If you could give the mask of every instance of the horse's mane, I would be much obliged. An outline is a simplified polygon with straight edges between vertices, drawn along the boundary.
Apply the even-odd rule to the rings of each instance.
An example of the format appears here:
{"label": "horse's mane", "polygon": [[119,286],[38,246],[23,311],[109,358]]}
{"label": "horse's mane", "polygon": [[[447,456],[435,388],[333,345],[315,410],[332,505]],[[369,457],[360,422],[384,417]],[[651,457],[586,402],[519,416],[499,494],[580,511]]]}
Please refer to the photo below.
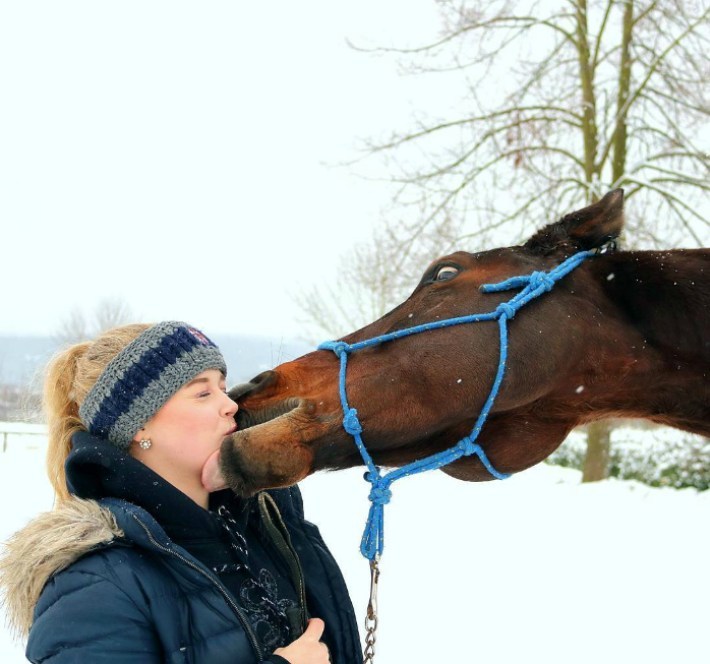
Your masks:
{"label": "horse's mane", "polygon": [[678,249],[666,251],[622,251],[604,255],[591,262],[591,267],[607,295],[618,305],[649,342],[666,348],[679,358],[702,358],[710,363],[710,340],[707,335],[710,328],[710,249]]}

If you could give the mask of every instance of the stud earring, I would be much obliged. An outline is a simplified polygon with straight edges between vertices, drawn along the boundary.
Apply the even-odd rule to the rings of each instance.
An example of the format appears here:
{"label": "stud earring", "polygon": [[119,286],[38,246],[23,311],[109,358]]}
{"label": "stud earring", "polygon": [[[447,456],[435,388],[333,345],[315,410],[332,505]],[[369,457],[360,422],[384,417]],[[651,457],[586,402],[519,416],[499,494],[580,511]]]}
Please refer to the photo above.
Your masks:
{"label": "stud earring", "polygon": [[148,438],[145,438],[140,440],[138,444],[139,444],[140,448],[146,450],[150,449],[152,445],[152,441]]}

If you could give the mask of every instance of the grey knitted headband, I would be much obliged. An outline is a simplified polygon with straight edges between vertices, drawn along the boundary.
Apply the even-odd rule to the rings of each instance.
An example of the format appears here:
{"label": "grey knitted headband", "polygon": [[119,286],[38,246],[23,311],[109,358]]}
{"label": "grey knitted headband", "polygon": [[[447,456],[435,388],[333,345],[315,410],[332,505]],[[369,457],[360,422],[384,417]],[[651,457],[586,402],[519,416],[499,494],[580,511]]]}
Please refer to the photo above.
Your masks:
{"label": "grey knitted headband", "polygon": [[90,391],[79,409],[79,416],[89,432],[108,440],[121,449],[128,449],[135,435],[172,395],[193,378],[207,369],[218,369],[226,375],[226,366],[223,356],[214,343],[198,330],[182,322],[166,321],[152,326],[131,342],[111,360]]}

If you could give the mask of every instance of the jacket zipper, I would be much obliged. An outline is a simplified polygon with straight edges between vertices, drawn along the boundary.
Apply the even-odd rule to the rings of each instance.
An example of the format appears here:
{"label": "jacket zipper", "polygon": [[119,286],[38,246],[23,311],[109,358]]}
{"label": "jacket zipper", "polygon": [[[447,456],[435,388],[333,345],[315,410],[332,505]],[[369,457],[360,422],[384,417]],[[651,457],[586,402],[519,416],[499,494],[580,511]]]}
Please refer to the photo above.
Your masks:
{"label": "jacket zipper", "polygon": [[156,541],[148,527],[134,514],[130,515],[137,521],[144,530],[152,544],[161,550],[177,558],[187,565],[201,574],[215,585],[238,617],[260,661],[263,661],[263,654],[255,635],[246,617],[240,608],[232,599],[228,592],[217,579],[213,578],[208,572],[197,565],[174,550],[164,546]]}
{"label": "jacket zipper", "polygon": [[283,550],[279,544],[275,544],[281,550],[281,554],[287,559],[290,557],[294,564],[295,568],[294,576],[296,577],[297,588],[296,588],[299,598],[301,607],[305,607],[306,603],[305,590],[305,586],[303,578],[303,573],[294,549],[288,542],[284,542]]}
{"label": "jacket zipper", "polygon": [[[300,636],[306,627],[307,613],[305,587],[305,582],[300,560],[290,540],[290,536],[275,502],[267,492],[261,492],[258,499],[263,525],[273,544],[290,570],[293,583],[299,599],[299,612],[301,617]],[[275,511],[272,516],[269,506]]]}

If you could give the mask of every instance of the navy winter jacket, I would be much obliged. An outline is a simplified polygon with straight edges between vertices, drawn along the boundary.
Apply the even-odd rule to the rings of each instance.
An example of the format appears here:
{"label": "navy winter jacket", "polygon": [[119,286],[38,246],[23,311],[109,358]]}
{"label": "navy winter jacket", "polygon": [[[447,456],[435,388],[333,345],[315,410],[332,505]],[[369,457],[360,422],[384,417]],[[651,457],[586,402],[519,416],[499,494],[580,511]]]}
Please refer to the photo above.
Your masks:
{"label": "navy winter jacket", "polygon": [[[132,502],[110,496],[87,500],[92,491],[79,485],[79,495],[33,521],[9,542],[2,564],[2,578],[11,619],[21,631],[29,631],[27,655],[31,662],[116,664],[120,662],[219,664],[244,664],[284,661],[263,651],[237,597],[230,593],[214,572],[170,539],[152,514]],[[327,626],[324,636],[334,664],[361,663],[361,652],[354,612],[342,575],[315,526],[304,519],[299,489],[293,487],[268,492],[277,504],[302,567],[309,615],[322,618]],[[67,472],[88,481],[113,467],[140,463],[84,433],[77,435]]]}

